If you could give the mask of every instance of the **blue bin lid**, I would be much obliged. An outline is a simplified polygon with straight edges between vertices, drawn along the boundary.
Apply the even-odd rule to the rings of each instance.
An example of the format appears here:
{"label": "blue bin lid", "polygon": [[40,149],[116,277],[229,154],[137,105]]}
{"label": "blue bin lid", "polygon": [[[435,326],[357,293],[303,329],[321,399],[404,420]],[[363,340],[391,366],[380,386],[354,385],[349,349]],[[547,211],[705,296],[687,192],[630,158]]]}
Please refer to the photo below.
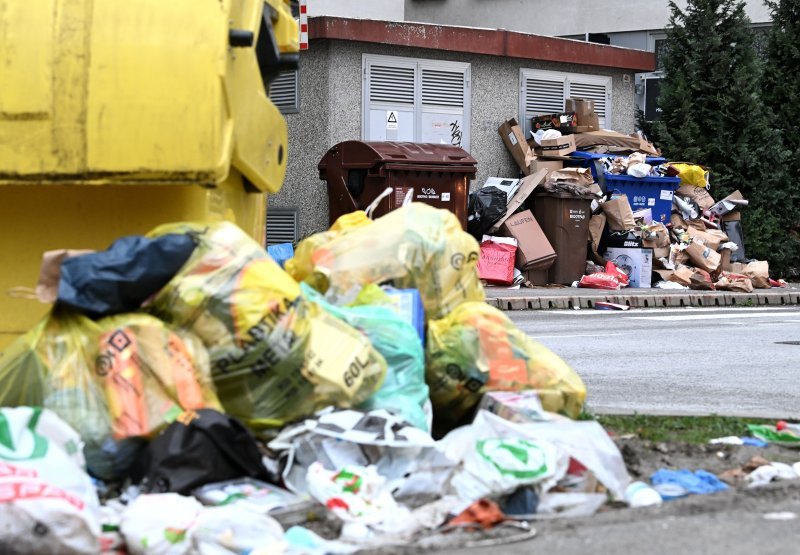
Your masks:
{"label": "blue bin lid", "polygon": [[[626,155],[606,153],[596,153],[581,151],[575,151],[569,155],[573,157],[591,160],[605,158],[626,157]],[[653,165],[658,165],[666,162],[666,158],[662,157],[647,156],[646,159],[646,163]]]}

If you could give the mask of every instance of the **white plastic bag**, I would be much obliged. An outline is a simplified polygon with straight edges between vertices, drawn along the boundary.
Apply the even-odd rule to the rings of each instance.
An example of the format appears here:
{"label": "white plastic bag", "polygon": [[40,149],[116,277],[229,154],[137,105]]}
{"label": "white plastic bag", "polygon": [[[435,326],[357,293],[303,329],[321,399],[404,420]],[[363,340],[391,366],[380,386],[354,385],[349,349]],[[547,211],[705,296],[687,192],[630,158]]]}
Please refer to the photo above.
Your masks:
{"label": "white plastic bag", "polygon": [[248,553],[270,555],[278,555],[286,551],[287,543],[283,538],[283,530],[277,520],[236,504],[224,506],[207,508],[202,511],[191,529],[191,542],[195,553],[199,555],[236,555]]}
{"label": "white plastic bag", "polygon": [[99,553],[99,501],[90,477],[85,473],[81,439],[76,432],[51,411],[37,407],[0,408],[0,428],[3,438],[0,443],[0,548],[13,544],[15,553]]}
{"label": "white plastic bag", "polygon": [[121,521],[121,531],[126,540],[129,552],[133,555],[188,555],[192,548],[188,532],[203,510],[203,506],[194,498],[171,493],[165,494],[149,494],[141,495],[134,500],[123,513]]}
{"label": "white plastic bag", "polygon": [[314,463],[308,468],[307,481],[310,494],[339,518],[346,522],[356,523],[364,525],[378,524],[388,519],[395,518],[400,509],[386,484],[386,479],[378,474],[375,467],[347,467],[333,471],[326,470],[321,463]]}

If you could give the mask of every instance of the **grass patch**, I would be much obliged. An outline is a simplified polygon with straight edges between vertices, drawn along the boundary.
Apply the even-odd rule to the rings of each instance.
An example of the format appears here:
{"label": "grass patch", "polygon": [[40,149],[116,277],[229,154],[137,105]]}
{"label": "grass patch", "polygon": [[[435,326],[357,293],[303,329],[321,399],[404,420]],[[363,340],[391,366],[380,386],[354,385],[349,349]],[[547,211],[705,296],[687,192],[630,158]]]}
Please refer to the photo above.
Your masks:
{"label": "grass patch", "polygon": [[657,416],[636,414],[632,415],[600,415],[594,416],[584,412],[580,419],[587,420],[592,419],[596,420],[610,432],[620,435],[633,433],[643,439],[657,442],[668,441],[676,441],[700,444],[707,443],[710,439],[727,436],[748,436],[747,424],[774,424],[776,420],[768,419],[716,416]]}

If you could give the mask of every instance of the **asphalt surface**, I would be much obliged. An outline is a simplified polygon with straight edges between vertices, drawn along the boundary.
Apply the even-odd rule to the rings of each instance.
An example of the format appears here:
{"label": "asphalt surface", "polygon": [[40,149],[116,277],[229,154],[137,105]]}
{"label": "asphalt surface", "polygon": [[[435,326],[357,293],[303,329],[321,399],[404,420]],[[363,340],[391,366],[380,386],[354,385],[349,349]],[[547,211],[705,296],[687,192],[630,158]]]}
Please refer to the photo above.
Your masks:
{"label": "asphalt surface", "polygon": [[662,507],[619,510],[579,519],[565,519],[532,523],[538,535],[530,540],[519,543],[469,549],[451,549],[438,552],[444,555],[467,553],[471,555],[534,554],[582,555],[587,554],[661,555],[688,554],[721,555],[783,555],[798,552],[800,539],[800,486],[792,482],[784,482],[744,492],[724,492],[665,503]]}
{"label": "asphalt surface", "polygon": [[[694,415],[712,414],[777,418],[800,418],[800,308],[792,307],[641,309],[633,309],[623,312],[586,309],[553,311],[514,311],[506,313],[521,329],[550,348],[572,365],[585,381],[588,390],[587,407],[593,413],[689,414]],[[793,341],[798,344],[780,344]]]}

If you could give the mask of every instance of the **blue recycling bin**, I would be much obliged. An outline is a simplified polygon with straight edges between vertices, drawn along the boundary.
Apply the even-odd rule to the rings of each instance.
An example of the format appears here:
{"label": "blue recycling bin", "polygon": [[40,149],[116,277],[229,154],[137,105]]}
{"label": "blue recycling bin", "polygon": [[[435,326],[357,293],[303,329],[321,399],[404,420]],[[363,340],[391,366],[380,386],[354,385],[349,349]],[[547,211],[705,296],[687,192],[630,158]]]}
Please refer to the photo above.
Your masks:
{"label": "blue recycling bin", "polygon": [[681,181],[679,177],[653,177],[638,178],[630,176],[606,173],[605,177],[607,193],[619,192],[626,195],[633,210],[651,209],[653,221],[665,223],[669,222],[672,208],[672,200],[675,192],[679,187]]}
{"label": "blue recycling bin", "polygon": [[[598,153],[579,151],[575,151],[569,155],[572,160],[564,160],[565,167],[587,167],[591,168],[594,180],[598,180],[597,169],[594,161],[604,158],[626,157],[626,155],[605,153]],[[648,156],[646,159],[646,163],[654,166],[662,164],[666,162],[666,158],[662,157]]]}

